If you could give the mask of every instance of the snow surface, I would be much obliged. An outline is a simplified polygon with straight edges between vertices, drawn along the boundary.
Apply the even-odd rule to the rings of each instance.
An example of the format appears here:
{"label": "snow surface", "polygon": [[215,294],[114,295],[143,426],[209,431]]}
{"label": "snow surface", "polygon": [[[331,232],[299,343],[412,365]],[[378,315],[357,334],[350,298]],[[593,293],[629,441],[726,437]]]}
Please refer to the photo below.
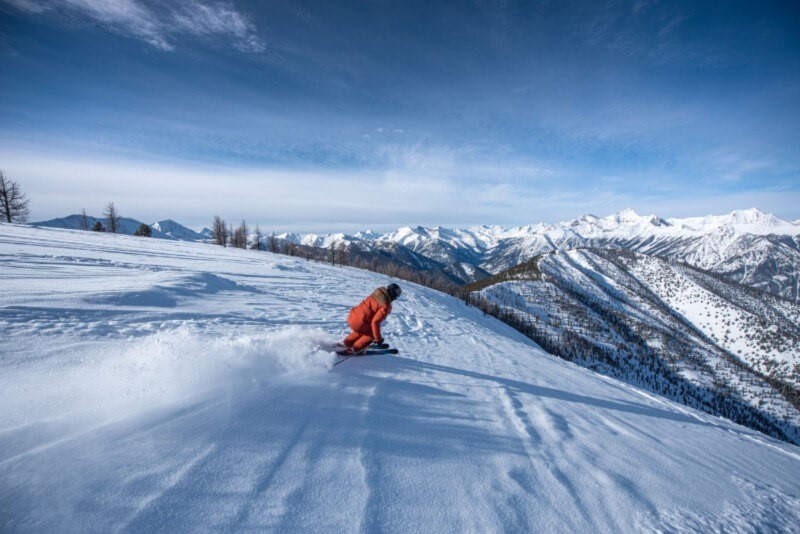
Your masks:
{"label": "snow surface", "polygon": [[407,283],[383,331],[401,355],[352,358],[333,367],[336,358],[319,348],[342,337],[347,310],[387,277],[249,250],[225,249],[213,245],[0,224],[0,456],[0,531],[251,530],[440,532],[445,531],[595,531],[646,530],[795,531],[800,523],[800,449],[718,418],[711,417],[549,356],[517,332],[445,295]]}

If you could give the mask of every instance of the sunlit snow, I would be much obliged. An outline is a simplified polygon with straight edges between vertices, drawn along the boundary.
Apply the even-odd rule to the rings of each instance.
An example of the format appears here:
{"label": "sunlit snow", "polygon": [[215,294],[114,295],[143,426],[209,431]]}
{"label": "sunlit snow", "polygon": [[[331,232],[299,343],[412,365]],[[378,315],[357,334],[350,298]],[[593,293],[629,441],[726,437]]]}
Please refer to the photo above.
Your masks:
{"label": "sunlit snow", "polygon": [[352,358],[333,367],[336,357],[323,349],[346,334],[345,318],[350,307],[388,278],[370,273],[261,252],[222,248],[215,245],[0,224],[0,531],[104,531],[279,530],[341,532],[421,532],[701,530],[794,530],[800,522],[800,449],[718,418],[708,416],[549,356],[517,332],[451,297],[401,281],[405,290],[383,330],[400,355]]}

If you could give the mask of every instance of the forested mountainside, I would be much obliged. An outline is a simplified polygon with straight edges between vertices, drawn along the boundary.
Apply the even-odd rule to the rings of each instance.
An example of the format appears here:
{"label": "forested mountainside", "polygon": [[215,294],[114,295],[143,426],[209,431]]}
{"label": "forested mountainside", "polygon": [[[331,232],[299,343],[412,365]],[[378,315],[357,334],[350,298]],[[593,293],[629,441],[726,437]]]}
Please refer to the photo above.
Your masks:
{"label": "forested mountainside", "polygon": [[800,438],[800,419],[798,391],[800,380],[800,307],[788,300],[729,281],[719,276],[660,258],[620,250],[584,249],[545,254],[506,272],[471,286],[475,294],[511,317],[511,322],[554,354],[717,415],[721,415],[796,443]]}

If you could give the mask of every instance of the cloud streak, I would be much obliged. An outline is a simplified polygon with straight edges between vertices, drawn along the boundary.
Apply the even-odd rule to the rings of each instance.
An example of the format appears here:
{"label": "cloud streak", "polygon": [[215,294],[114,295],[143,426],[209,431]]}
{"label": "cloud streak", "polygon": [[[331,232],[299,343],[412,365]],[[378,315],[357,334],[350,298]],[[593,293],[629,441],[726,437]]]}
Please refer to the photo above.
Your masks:
{"label": "cloud streak", "polygon": [[[439,169],[420,170],[420,166],[354,170],[271,168],[243,168],[230,166],[200,167],[184,163],[144,163],[136,158],[90,159],[75,156],[0,150],[5,172],[23,184],[31,200],[34,221],[86,210],[98,214],[109,201],[115,201],[124,215],[148,221],[171,218],[195,227],[206,225],[215,212],[235,221],[242,218],[277,231],[356,231],[368,228],[384,231],[407,225],[468,226],[478,224],[520,225],[541,222],[553,222],[589,213],[604,215],[630,207],[642,212],[654,212],[664,217],[720,213],[753,206],[789,219],[797,218],[800,192],[792,189],[729,192],[711,197],[685,190],[639,196],[621,184],[602,184],[590,189],[566,191],[551,183],[512,185],[491,179],[468,187]],[[68,189],[52,187],[54,183],[70,184]]]}
{"label": "cloud streak", "polygon": [[176,39],[183,35],[199,37],[222,37],[228,39],[233,47],[243,52],[260,53],[266,49],[266,43],[258,34],[256,27],[249,17],[237,10],[231,2],[201,2],[197,0],[185,0],[174,6],[165,6],[157,3],[151,4],[136,0],[3,0],[19,10],[34,14],[56,13],[63,12],[82,16],[117,33],[142,40],[155,48],[164,51],[174,50]]}

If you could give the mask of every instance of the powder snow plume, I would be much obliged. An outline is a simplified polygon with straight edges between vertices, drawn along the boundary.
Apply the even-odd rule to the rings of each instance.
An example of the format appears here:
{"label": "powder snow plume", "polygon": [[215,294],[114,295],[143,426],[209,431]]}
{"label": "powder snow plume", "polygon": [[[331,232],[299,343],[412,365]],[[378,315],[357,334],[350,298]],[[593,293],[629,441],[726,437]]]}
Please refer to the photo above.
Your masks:
{"label": "powder snow plume", "polygon": [[[213,335],[188,327],[107,344],[102,350],[89,351],[78,363],[36,367],[9,378],[2,394],[4,405],[10,407],[3,416],[3,427],[22,425],[21,414],[27,419],[40,417],[57,418],[115,420],[152,410],[221,395],[236,395],[289,380],[300,380],[329,369],[333,362],[331,354],[317,348],[324,333],[289,327],[275,332],[253,335]],[[47,388],[36,387],[47,380]]]}

